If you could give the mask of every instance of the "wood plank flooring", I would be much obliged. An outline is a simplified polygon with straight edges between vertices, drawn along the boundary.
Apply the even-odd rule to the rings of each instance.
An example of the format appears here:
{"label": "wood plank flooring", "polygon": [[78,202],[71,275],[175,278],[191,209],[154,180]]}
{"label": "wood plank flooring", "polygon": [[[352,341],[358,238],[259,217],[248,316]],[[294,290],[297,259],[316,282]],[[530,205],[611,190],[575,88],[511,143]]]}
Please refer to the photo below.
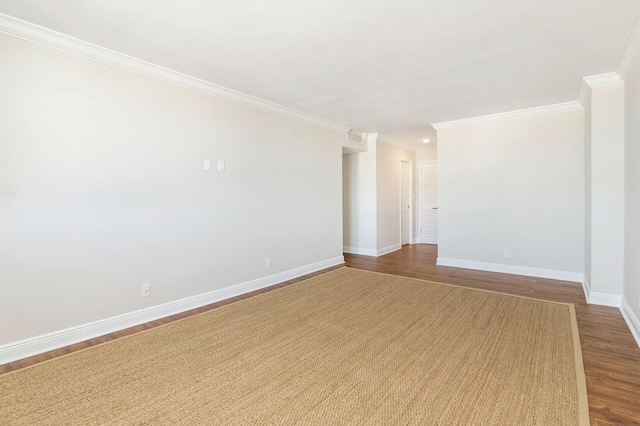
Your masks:
{"label": "wood plank flooring", "polygon": [[[591,421],[591,425],[640,425],[640,351],[618,309],[586,304],[581,285],[573,283],[454,268],[436,266],[437,247],[430,245],[413,245],[404,247],[400,250],[378,258],[345,254],[346,265],[350,267],[415,278],[542,299],[575,304],[581,340],[587,383]],[[164,324],[241,300],[315,276],[336,268],[334,267],[279,284],[271,287],[192,310],[36,356],[0,366],[0,374],[5,373]]]}

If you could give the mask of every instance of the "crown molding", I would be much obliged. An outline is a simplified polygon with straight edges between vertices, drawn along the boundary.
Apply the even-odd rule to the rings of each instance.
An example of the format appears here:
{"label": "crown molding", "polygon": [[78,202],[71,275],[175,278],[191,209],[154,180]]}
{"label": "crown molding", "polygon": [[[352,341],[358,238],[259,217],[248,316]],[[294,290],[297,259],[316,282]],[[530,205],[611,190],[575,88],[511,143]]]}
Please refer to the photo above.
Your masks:
{"label": "crown molding", "polygon": [[369,133],[367,137],[371,137],[375,141],[379,141],[391,145],[395,146],[414,152],[417,150],[417,147],[413,147],[407,144],[400,143],[393,140],[389,137],[385,135],[378,133]]}
{"label": "crown molding", "polygon": [[581,104],[576,101],[563,103],[508,112],[476,117],[472,118],[431,124],[436,131],[440,131],[458,128],[518,119],[539,116],[579,110],[583,108]]}
{"label": "crown molding", "polygon": [[578,96],[578,102],[583,106],[585,105],[593,88],[603,87],[606,86],[623,83],[623,79],[615,72],[585,77],[583,78],[580,90]]}
{"label": "crown molding", "polygon": [[84,41],[14,17],[0,13],[0,32],[32,42],[54,48],[76,55],[133,72],[209,95],[254,108],[341,133],[348,133],[349,127],[298,111],[202,80],[198,78],[176,71]]}
{"label": "crown molding", "polygon": [[624,51],[619,61],[617,68],[617,73],[623,81],[625,81],[637,60],[640,55],[640,18],[634,28],[632,34],[627,43]]}
{"label": "crown molding", "polygon": [[623,81],[620,77],[615,71],[614,72],[592,76],[584,77],[583,80],[590,88],[594,88],[623,83]]}
{"label": "crown molding", "polygon": [[586,104],[591,92],[591,88],[588,84],[583,77],[578,95],[578,103],[584,107]]}

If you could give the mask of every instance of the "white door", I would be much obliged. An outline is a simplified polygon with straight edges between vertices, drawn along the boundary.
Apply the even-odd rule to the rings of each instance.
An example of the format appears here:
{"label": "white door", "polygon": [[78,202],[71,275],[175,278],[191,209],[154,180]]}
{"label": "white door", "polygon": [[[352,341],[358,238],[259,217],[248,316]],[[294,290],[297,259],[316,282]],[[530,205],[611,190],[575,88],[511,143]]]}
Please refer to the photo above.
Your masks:
{"label": "white door", "polygon": [[437,244],[437,231],[438,209],[437,186],[437,162],[430,162],[428,163],[420,163],[420,233],[421,243],[428,244]]}
{"label": "white door", "polygon": [[400,225],[401,241],[401,245],[409,244],[409,221],[410,207],[409,203],[410,197],[410,186],[409,182],[410,176],[410,170],[409,163],[401,162],[400,185],[400,213],[401,221]]}

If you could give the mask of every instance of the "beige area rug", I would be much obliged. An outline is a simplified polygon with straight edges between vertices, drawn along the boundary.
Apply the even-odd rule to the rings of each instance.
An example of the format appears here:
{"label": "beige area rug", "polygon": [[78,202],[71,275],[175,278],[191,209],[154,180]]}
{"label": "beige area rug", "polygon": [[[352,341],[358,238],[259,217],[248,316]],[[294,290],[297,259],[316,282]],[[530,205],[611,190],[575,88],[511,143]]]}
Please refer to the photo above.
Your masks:
{"label": "beige area rug", "polygon": [[169,425],[242,424],[479,425],[589,425],[586,387],[573,305],[547,302],[344,268],[297,284],[12,373],[0,376],[0,425],[164,424]]}

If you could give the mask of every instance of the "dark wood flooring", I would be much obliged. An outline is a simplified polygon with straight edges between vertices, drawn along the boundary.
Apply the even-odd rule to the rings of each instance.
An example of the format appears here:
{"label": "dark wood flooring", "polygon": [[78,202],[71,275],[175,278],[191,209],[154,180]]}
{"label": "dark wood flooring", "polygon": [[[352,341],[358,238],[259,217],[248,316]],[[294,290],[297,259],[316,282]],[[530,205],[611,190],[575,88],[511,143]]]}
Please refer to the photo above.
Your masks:
{"label": "dark wood flooring", "polygon": [[[436,266],[437,247],[432,245],[413,245],[404,247],[400,250],[378,258],[345,254],[346,265],[350,267],[493,291],[548,300],[575,304],[581,340],[587,383],[591,425],[640,425],[640,351],[618,309],[586,304],[582,288],[579,284],[567,282]],[[5,373],[164,324],[241,300],[324,273],[334,267],[292,280],[261,290],[117,332],[46,353],[0,366],[0,374]]]}

